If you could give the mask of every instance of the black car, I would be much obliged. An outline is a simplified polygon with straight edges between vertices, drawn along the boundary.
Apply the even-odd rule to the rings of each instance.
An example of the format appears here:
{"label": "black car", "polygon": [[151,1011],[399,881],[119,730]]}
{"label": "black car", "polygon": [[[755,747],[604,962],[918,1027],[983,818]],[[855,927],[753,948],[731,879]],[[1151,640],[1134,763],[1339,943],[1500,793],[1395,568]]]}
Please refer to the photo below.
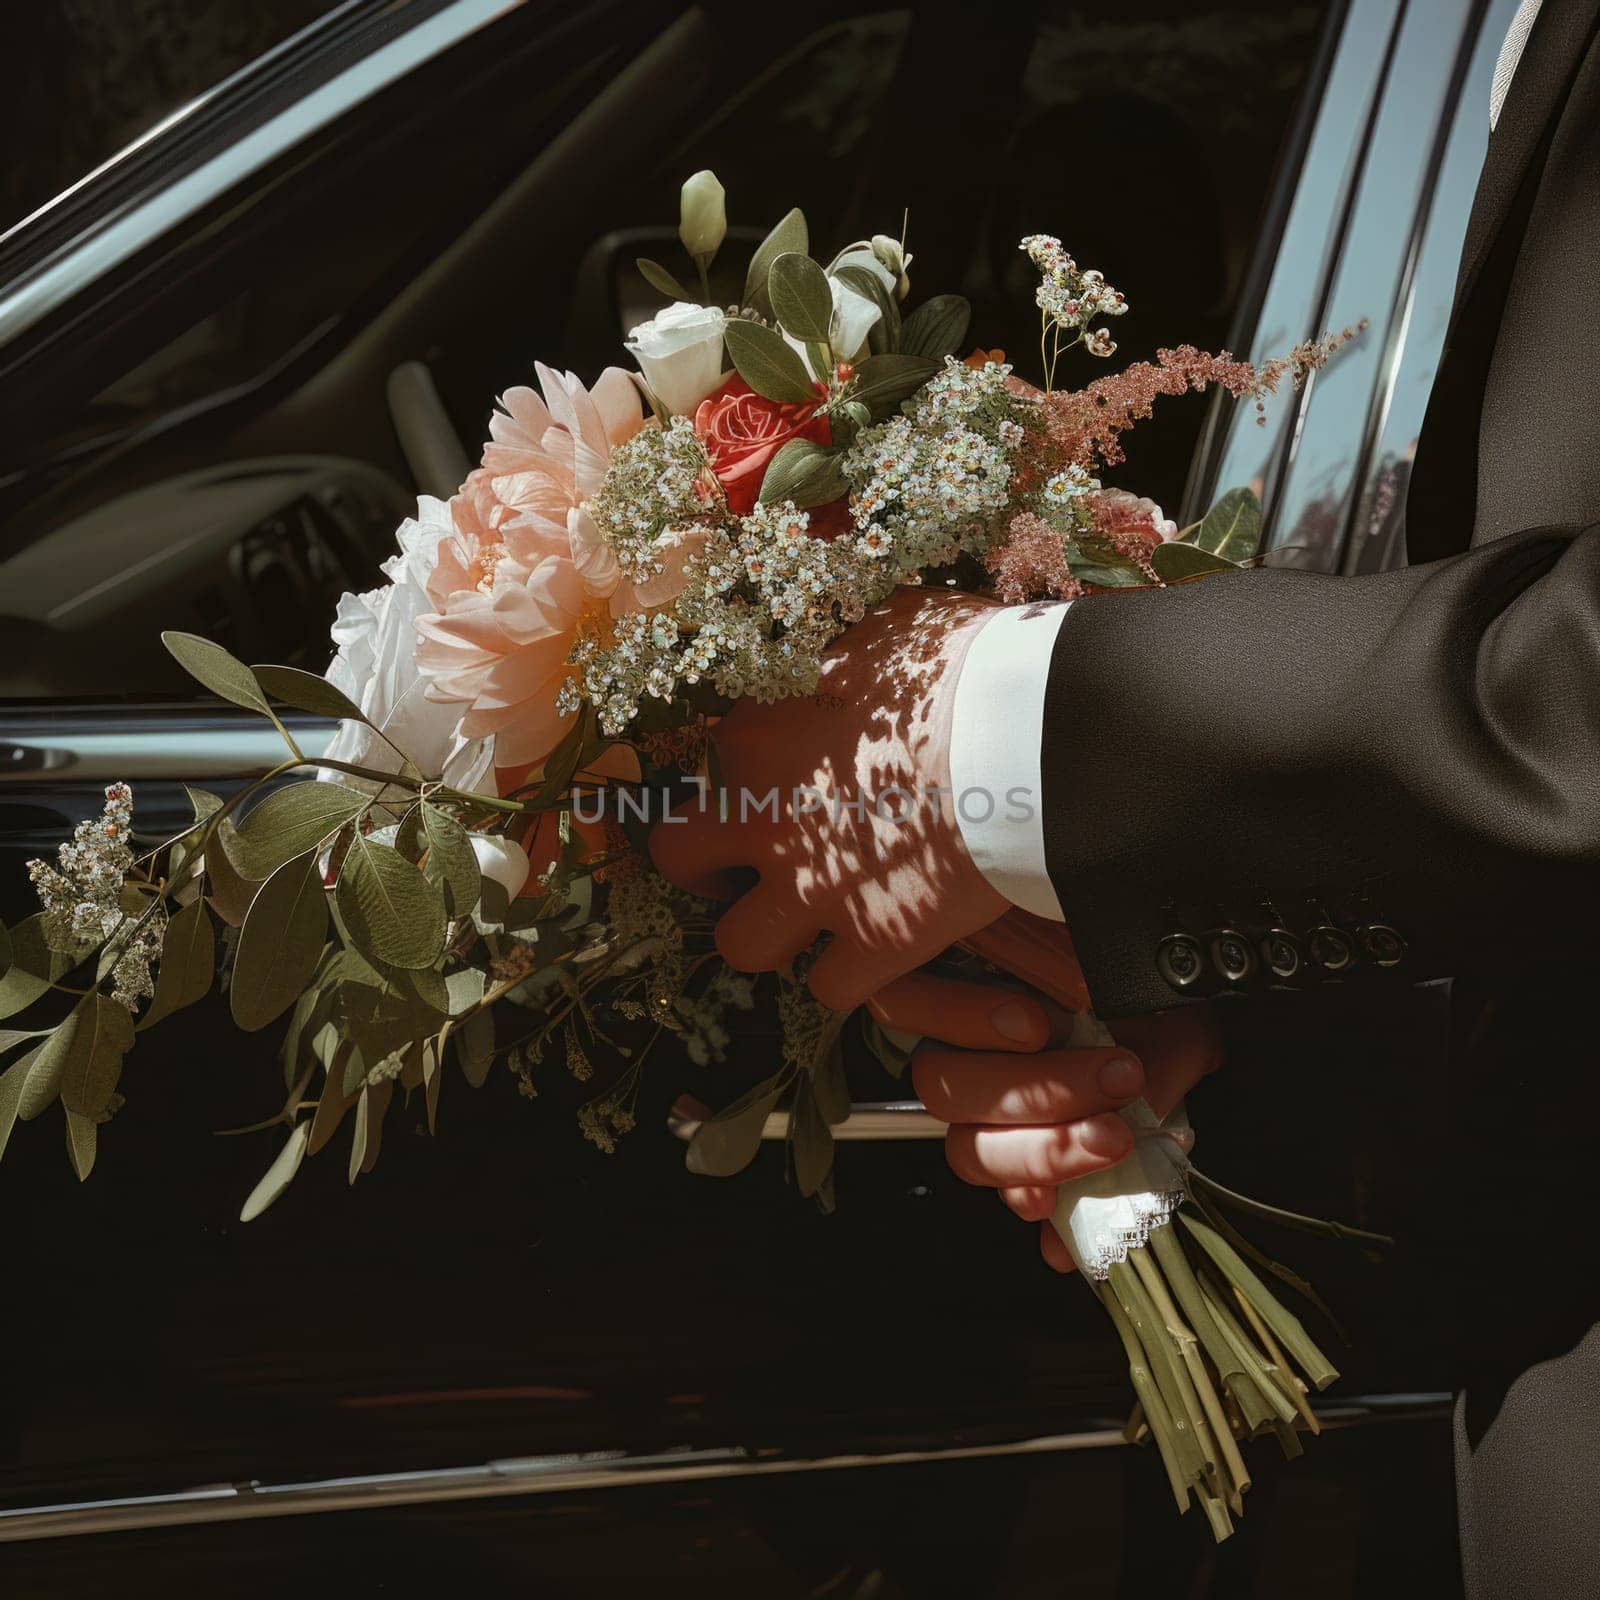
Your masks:
{"label": "black car", "polygon": [[[945,5],[360,0],[259,9],[286,22],[232,77],[156,4],[106,24],[145,37],[112,68],[70,29],[33,41],[10,148],[17,219],[0,255],[0,916],[30,910],[25,871],[124,778],[151,833],[188,819],[184,781],[222,790],[275,760],[270,728],[195,696],[157,642],[163,627],[209,635],[247,658],[323,668],[338,594],[369,587],[418,491],[448,495],[464,474],[494,396],[543,360],[592,377],[657,300],[632,263],[669,248],[681,178],[714,167],[741,240],[799,203],[819,240],[848,241],[908,217],[914,281],[971,298],[974,335],[1025,360],[1037,333],[1020,236],[1048,229],[1129,291],[1124,356],[1185,340],[1257,355],[1366,319],[1337,361],[1266,415],[1184,401],[1136,443],[1120,477],[1185,519],[1222,486],[1251,482],[1264,494],[1275,561],[1362,572],[1399,559],[1406,472],[1436,362],[1487,124],[1488,79],[1514,0]],[[276,1039],[236,1034],[219,1005],[195,1007],[139,1043],[90,1182],[76,1183],[50,1119],[14,1130],[0,1166],[7,1310],[0,1335],[0,1584],[7,1595],[515,1592],[837,1596],[1334,1595],[1440,1592],[1455,1581],[1446,1366],[1424,1258],[1405,1244],[1428,1219],[1405,1155],[1429,1125],[1443,999],[1380,1059],[1360,1048],[1360,999],[1289,1061],[1261,1014],[1225,1015],[1230,1065],[1194,1097],[1201,1166],[1266,1200],[1400,1234],[1386,1265],[1325,1241],[1271,1234],[1344,1316],[1351,1343],[1307,1458],[1262,1470],[1239,1535],[1215,1551],[1203,1522],[1176,1518],[1155,1460],[1122,1446],[1126,1364],[1093,1297],[1042,1267],[1033,1232],[948,1174],[930,1119],[864,1054],[830,1217],[787,1188],[776,1148],[723,1184],[689,1175],[671,1108],[684,1093],[716,1106],[766,1071],[757,1033],[720,1069],[663,1061],[647,1085],[639,1127],[610,1158],[580,1140],[559,1072],[529,1106],[509,1074],[446,1089],[437,1138],[396,1120],[380,1168],[351,1187],[338,1153],[312,1160],[268,1216],[240,1226],[239,1206],[276,1149]],[[101,160],[94,138],[136,113],[157,125],[86,175],[62,168],[56,120],[79,130],[64,159]],[[167,115],[114,102],[145,72],[191,96]]]}

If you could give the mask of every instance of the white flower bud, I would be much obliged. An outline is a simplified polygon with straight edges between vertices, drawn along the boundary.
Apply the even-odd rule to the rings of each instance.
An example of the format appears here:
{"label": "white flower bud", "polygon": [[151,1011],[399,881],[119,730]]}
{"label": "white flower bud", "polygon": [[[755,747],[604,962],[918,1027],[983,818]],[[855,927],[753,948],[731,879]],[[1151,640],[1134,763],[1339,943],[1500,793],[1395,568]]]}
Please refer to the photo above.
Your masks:
{"label": "white flower bud", "polygon": [[682,185],[680,207],[680,238],[686,250],[702,269],[709,266],[726,236],[725,190],[713,173],[707,168],[694,174]]}
{"label": "white flower bud", "polygon": [[904,252],[901,242],[893,237],[879,234],[872,237],[870,244],[872,252],[877,260],[893,277],[895,299],[903,301],[907,296],[910,288],[908,270],[914,256]]}

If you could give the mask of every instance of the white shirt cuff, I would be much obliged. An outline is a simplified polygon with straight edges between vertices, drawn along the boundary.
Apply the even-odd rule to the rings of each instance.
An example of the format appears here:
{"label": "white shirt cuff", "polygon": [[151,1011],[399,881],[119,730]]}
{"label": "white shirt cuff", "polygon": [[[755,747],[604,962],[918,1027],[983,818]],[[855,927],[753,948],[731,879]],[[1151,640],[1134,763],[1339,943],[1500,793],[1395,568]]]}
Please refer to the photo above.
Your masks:
{"label": "white shirt cuff", "polygon": [[1054,645],[1070,601],[999,608],[976,634],[962,663],[955,693],[949,765],[959,828],[970,855],[989,883],[1012,904],[1058,923],[1065,920],[1045,863],[1041,787],[1041,757],[1046,690]]}

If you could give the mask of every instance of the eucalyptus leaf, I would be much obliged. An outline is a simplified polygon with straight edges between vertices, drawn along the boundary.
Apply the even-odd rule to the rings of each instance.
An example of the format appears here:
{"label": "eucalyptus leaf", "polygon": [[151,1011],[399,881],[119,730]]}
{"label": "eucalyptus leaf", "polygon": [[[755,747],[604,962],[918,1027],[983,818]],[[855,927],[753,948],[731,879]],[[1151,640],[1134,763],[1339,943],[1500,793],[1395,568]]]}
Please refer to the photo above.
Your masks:
{"label": "eucalyptus leaf", "polygon": [[794,438],[781,446],[768,463],[759,494],[760,504],[776,504],[788,501],[803,509],[829,504],[848,492],[849,485],[843,471],[843,451],[826,449],[808,440]]}
{"label": "eucalyptus leaf", "polygon": [[637,258],[635,264],[639,272],[652,287],[672,301],[698,303],[698,297],[692,293],[666,268],[649,258]]}
{"label": "eucalyptus leaf", "polygon": [[354,1128],[351,1152],[347,1172],[347,1182],[352,1186],[366,1161],[373,1123],[369,1087],[362,1085],[356,1103]]}
{"label": "eucalyptus leaf", "polygon": [[876,419],[887,416],[920,388],[940,370],[940,363],[928,357],[901,353],[870,356],[856,368],[856,379],[849,392],[851,399],[866,405]]}
{"label": "eucalyptus leaf", "polygon": [[906,317],[902,325],[899,347],[902,353],[940,360],[957,352],[966,341],[971,315],[970,303],[961,295],[942,294],[925,301]]}
{"label": "eucalyptus leaf", "polygon": [[829,341],[834,298],[826,273],[808,254],[792,251],[776,256],[769,271],[768,292],[774,315],[784,331],[802,342],[826,345]]}
{"label": "eucalyptus leaf", "polygon": [[240,1212],[240,1222],[249,1222],[258,1217],[284,1193],[298,1171],[306,1153],[311,1127],[310,1121],[301,1121],[291,1130],[288,1140],[265,1174],[248,1196]]}
{"label": "eucalyptus leaf", "polygon": [[68,1110],[66,1114],[66,1140],[70,1163],[77,1178],[82,1182],[88,1178],[93,1168],[97,1151],[98,1135],[97,1125],[94,1120],[79,1113]]}
{"label": "eucalyptus leaf", "polygon": [[456,1039],[458,1060],[463,1074],[474,1089],[482,1087],[491,1068],[495,1043],[495,1031],[492,1011],[484,1009],[474,1012],[460,1027],[452,1029],[452,1036]]}
{"label": "eucalyptus leaf", "polygon": [[1073,577],[1083,584],[1105,589],[1131,588],[1148,586],[1152,583],[1149,574],[1135,562],[1112,554],[1095,554],[1087,556],[1067,556],[1067,565]]}
{"label": "eucalyptus leaf", "polygon": [[458,1017],[481,1002],[484,996],[486,976],[482,968],[475,967],[464,967],[448,974],[445,979],[449,1014],[453,1017]]}
{"label": "eucalyptus leaf", "polygon": [[3,923],[0,923],[0,979],[9,971],[13,959],[10,933]]}
{"label": "eucalyptus leaf", "polygon": [[0,1076],[0,1158],[4,1153],[12,1130],[17,1120],[24,1088],[34,1060],[42,1046],[38,1046],[17,1061]]}
{"label": "eucalyptus leaf", "polygon": [[207,897],[212,909],[228,928],[238,929],[242,924],[262,880],[244,876],[235,865],[234,854],[238,849],[237,831],[231,817],[224,817],[216,825],[203,862]]}
{"label": "eucalyptus leaf", "polygon": [[0,980],[0,1020],[24,1009],[47,992],[51,984],[66,975],[87,955],[89,946],[75,952],[53,951],[45,937],[42,915],[36,913],[18,923],[10,932],[12,964]]}
{"label": "eucalyptus leaf", "polygon": [[851,1101],[844,1065],[842,1029],[850,1013],[842,1012],[836,1014],[825,1031],[811,1066],[811,1082],[818,1109],[828,1125],[841,1124],[851,1113]]}
{"label": "eucalyptus leaf", "polygon": [[392,987],[397,987],[405,991],[430,1012],[435,1014],[429,1026],[438,1026],[449,1012],[449,989],[445,975],[434,967],[410,969],[388,967],[384,975]]}
{"label": "eucalyptus leaf", "polygon": [[337,902],[341,916],[358,951],[396,967],[413,969],[431,966],[443,950],[447,920],[441,891],[396,850],[357,832],[342,865],[337,886]]}
{"label": "eucalyptus leaf", "polygon": [[293,667],[257,664],[250,669],[262,690],[271,698],[314,715],[359,722],[371,726],[368,718],[353,701],[325,678]]}
{"label": "eucalyptus leaf", "polygon": [[734,319],[728,322],[724,331],[727,350],[739,374],[754,392],[778,403],[800,404],[815,401],[818,397],[809,374],[799,356],[779,334],[754,322]]}
{"label": "eucalyptus leaf", "polygon": [[721,1177],[734,1175],[749,1165],[758,1150],[766,1120],[790,1079],[790,1073],[784,1069],[751,1088],[710,1120],[702,1124],[690,1140],[686,1156],[687,1169],[697,1174]]}
{"label": "eucalyptus leaf", "polygon": [[805,217],[797,207],[788,212],[774,227],[754,253],[749,266],[742,303],[770,316],[773,309],[768,292],[769,275],[772,264],[781,255],[790,252],[804,254],[809,253],[809,235]]}
{"label": "eucalyptus leaf", "polygon": [[443,886],[446,909],[452,917],[465,917],[477,905],[481,891],[481,871],[467,832],[455,818],[436,805],[424,801],[420,808],[427,853],[423,868],[426,878]]}
{"label": "eucalyptus leaf", "polygon": [[1257,553],[1262,535],[1263,519],[1261,501],[1250,487],[1237,487],[1226,492],[1214,503],[1202,521],[1194,540],[1195,546],[1229,562],[1238,563],[1248,560]]}
{"label": "eucalyptus leaf", "polygon": [[323,840],[362,813],[370,802],[370,797],[338,783],[313,780],[294,783],[271,791],[240,821],[230,846],[230,859],[241,876],[262,881],[284,863],[321,844]]}
{"label": "eucalyptus leaf", "polygon": [[196,823],[204,822],[217,811],[222,808],[223,802],[219,796],[207,790],[185,783],[183,787],[192,807]]}
{"label": "eucalyptus leaf", "polygon": [[1219,572],[1239,570],[1235,564],[1223,558],[1189,544],[1169,541],[1156,547],[1151,554],[1151,565],[1164,584],[1183,583]]}
{"label": "eucalyptus leaf", "polygon": [[59,1081],[59,1096],[66,1110],[81,1117],[97,1118],[106,1110],[120,1078],[123,1058],[135,1040],[131,1013],[120,1003],[94,990],[76,1009],[64,1028],[76,1021],[72,1040],[66,1049]]}
{"label": "eucalyptus leaf", "polygon": [[174,658],[191,676],[220,697],[245,708],[270,715],[270,706],[252,671],[223,647],[197,635],[169,630],[161,634],[162,643]]}
{"label": "eucalyptus leaf", "polygon": [[245,1031],[256,1031],[273,1021],[301,997],[321,960],[328,928],[326,895],[318,868],[317,853],[314,848],[278,867],[257,892],[244,922],[229,988],[230,1004],[234,1022]]}
{"label": "eucalyptus leaf", "polygon": [[208,993],[215,975],[215,936],[210,917],[202,901],[198,898],[181,908],[169,921],[165,930],[153,998],[137,1027],[143,1030],[175,1012],[199,1001]]}
{"label": "eucalyptus leaf", "polygon": [[796,1181],[801,1194],[808,1198],[815,1195],[832,1170],[834,1158],[833,1138],[809,1081],[802,1078],[797,1087],[795,1103],[791,1113],[790,1131]]}

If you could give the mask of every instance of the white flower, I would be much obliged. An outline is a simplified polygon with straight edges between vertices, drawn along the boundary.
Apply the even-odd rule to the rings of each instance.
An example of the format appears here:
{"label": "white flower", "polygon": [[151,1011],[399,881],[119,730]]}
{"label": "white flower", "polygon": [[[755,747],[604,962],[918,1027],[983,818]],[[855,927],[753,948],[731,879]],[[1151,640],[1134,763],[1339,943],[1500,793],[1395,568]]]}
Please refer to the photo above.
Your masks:
{"label": "white flower", "polygon": [[723,242],[727,229],[724,188],[709,169],[696,172],[682,186],[680,198],[680,238],[687,252],[702,267],[708,266]]}
{"label": "white flower", "polygon": [[[402,750],[426,776],[441,776],[455,788],[475,789],[492,767],[493,740],[464,738],[460,730],[462,706],[426,699],[427,678],[417,669],[415,618],[435,609],[424,587],[434,567],[439,543],[454,531],[448,504],[430,497],[420,498],[417,518],[405,521],[397,531],[398,554],[382,565],[389,584],[363,594],[342,595],[331,634],[338,652],[326,673],[329,682],[348,696],[374,725],[344,721],[325,752],[327,757],[385,772],[400,771]],[[325,769],[320,776],[349,784],[363,781]]]}
{"label": "white flower", "polygon": [[[522,845],[502,835],[473,831],[467,834],[482,877],[497,884],[504,892],[507,904],[514,900],[526,884],[530,875],[530,860]],[[473,922],[480,932],[496,931],[504,925],[493,919],[486,905],[480,904],[472,913]]]}
{"label": "white flower", "polygon": [[649,321],[632,328],[626,348],[637,359],[651,390],[672,415],[692,417],[697,405],[719,385],[723,372],[723,333],[727,319],[722,309],[675,301]]}
{"label": "white flower", "polygon": [[[856,267],[872,273],[891,294],[896,290],[897,276],[884,266],[869,246],[850,248],[836,258],[828,269],[828,280],[833,302],[829,340],[835,359],[849,362],[857,361],[864,351],[870,334],[881,318],[881,311],[876,299],[835,274],[843,267]],[[784,332],[785,339],[799,354],[815,378],[826,382],[831,374],[816,369],[804,342]]]}

